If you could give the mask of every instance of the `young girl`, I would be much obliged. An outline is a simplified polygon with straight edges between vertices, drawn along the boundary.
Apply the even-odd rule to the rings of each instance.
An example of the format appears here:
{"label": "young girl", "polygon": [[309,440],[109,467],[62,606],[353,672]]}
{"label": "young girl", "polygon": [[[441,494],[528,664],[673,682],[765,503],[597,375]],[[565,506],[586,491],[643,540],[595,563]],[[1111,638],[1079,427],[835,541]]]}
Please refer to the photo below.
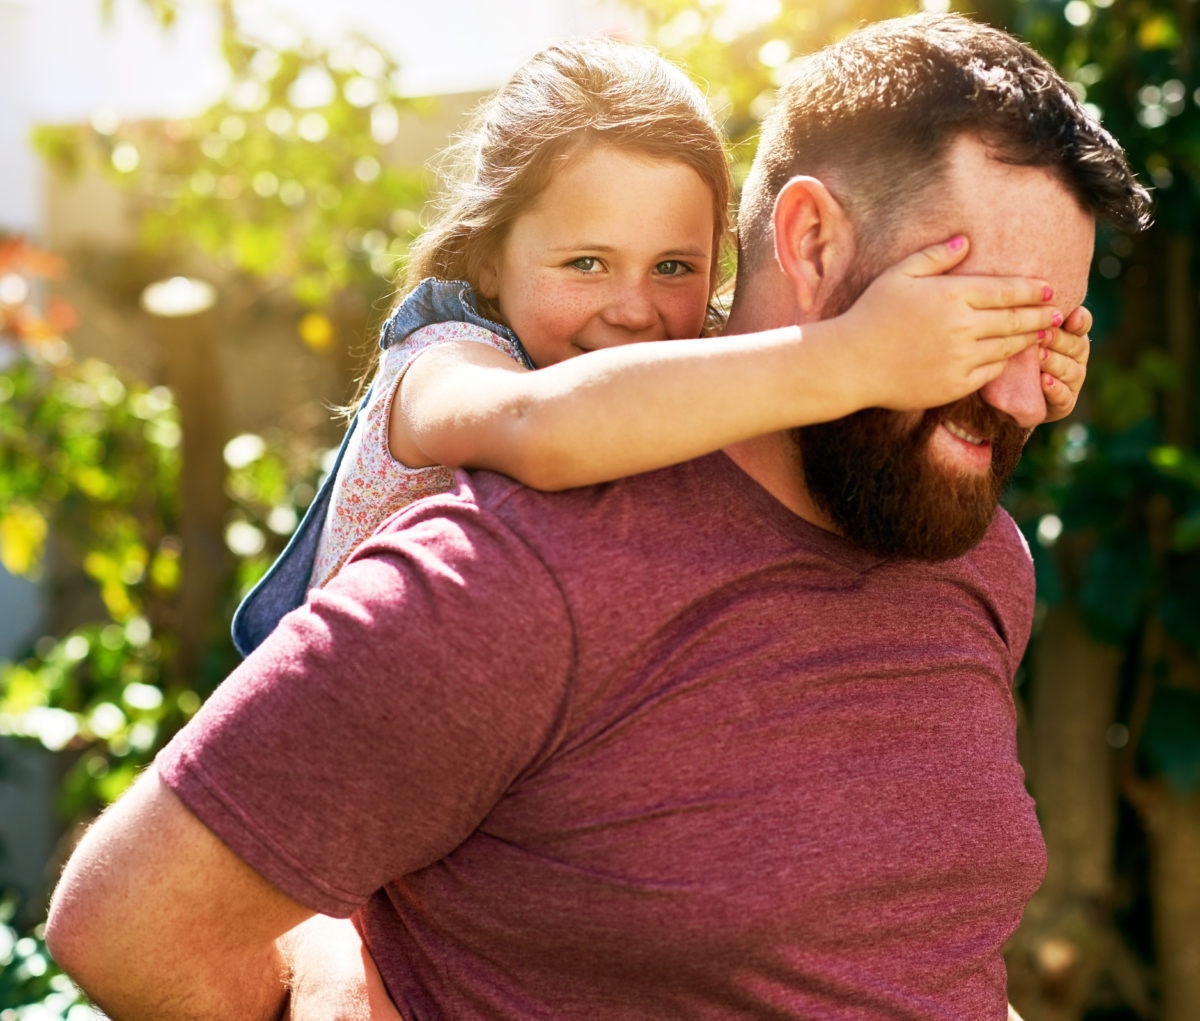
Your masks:
{"label": "young girl", "polygon": [[[382,328],[380,366],[341,447],[335,467],[279,560],[240,606],[234,621],[234,642],[245,655],[314,587],[326,583],[362,539],[408,501],[451,487],[455,466],[492,469],[544,490],[598,483],[700,456],[751,436],[836,418],[865,407],[916,409],[949,404],[998,376],[1009,356],[1043,340],[1043,384],[1052,418],[1072,410],[1087,340],[1055,330],[1062,321],[1042,280],[945,275],[966,256],[966,239],[958,237],[907,258],[881,275],[850,310],[836,318],[761,334],[717,338],[713,298],[727,231],[731,183],[723,140],[701,91],[678,69],[647,48],[604,40],[552,46],[536,55],[485,105],[463,147],[467,169],[443,214],[414,246],[406,280],[412,289]],[[1083,311],[1072,322],[1081,335],[1089,319]]]}

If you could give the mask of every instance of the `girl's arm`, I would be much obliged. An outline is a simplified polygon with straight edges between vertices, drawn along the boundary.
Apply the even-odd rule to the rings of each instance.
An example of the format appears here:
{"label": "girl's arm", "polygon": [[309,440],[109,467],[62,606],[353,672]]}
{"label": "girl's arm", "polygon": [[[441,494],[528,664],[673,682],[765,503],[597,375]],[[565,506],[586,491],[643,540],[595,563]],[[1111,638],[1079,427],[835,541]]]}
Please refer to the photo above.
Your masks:
{"label": "girl's arm", "polygon": [[967,245],[961,237],[915,254],[882,274],[847,313],[832,319],[748,335],[631,344],[593,352],[530,373],[499,352],[475,343],[445,344],[423,352],[408,369],[392,408],[389,439],[393,457],[412,467],[436,464],[490,468],[546,491],[596,483],[690,459],[754,436],[839,417],[869,405],[911,410],[942,405],[969,394],[1000,374],[1008,358],[1034,343],[1049,340],[1062,316],[1049,306],[1047,285],[1033,279],[945,274],[966,256]]}

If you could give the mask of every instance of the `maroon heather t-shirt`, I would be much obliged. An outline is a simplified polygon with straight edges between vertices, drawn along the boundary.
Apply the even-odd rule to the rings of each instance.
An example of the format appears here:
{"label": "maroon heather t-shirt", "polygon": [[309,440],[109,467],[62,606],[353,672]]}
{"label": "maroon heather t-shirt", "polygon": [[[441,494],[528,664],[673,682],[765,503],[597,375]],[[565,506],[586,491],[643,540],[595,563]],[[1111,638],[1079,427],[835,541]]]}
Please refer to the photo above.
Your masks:
{"label": "maroon heather t-shirt", "polygon": [[245,661],[159,759],[160,773],[196,815],[277,887],[314,910],[355,917],[404,1017],[417,1019],[881,1019],[1003,1021],[1007,994],[1001,949],[1044,872],[1044,848],[1016,754],[1011,682],[1030,630],[1034,583],[1028,549],[1003,512],[970,555],[939,565],[879,561],[789,513],[721,453],[670,469],[572,493],[540,494],[488,473],[464,476],[459,491],[413,505],[388,521],[338,576]]}

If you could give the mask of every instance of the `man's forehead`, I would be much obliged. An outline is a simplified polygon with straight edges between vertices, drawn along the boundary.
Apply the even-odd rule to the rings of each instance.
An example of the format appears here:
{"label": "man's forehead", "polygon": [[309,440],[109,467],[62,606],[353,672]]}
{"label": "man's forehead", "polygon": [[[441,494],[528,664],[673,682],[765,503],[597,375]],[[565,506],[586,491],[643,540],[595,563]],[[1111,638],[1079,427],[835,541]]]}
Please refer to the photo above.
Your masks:
{"label": "man's forehead", "polygon": [[971,242],[970,252],[957,271],[965,273],[1032,276],[1047,280],[1055,290],[1055,301],[1066,312],[1084,301],[1094,242],[1095,219],[1081,208],[1075,196],[1051,168],[1015,166],[994,158],[979,139],[962,139],[951,148],[941,184],[943,193],[933,205],[940,209],[941,229],[951,232],[962,230]]}

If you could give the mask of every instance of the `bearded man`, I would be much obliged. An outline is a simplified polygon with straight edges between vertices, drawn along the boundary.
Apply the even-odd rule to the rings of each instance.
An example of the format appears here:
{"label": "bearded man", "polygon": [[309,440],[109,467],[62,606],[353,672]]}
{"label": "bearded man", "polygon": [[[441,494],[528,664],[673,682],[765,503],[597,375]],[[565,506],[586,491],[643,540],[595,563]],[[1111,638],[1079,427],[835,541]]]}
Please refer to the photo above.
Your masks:
{"label": "bearded man", "polygon": [[[1012,681],[1030,631],[1034,592],[1030,553],[996,499],[1026,435],[1046,415],[1036,347],[966,402],[921,414],[863,413],[835,423],[766,437],[663,471],[569,493],[541,494],[489,473],[464,474],[458,492],[417,503],[385,525],[308,605],[288,616],[79,846],[56,893],[47,936],[54,954],[118,1018],[277,1017],[287,994],[278,940],[315,913],[351,917],[400,1015],[412,1019],[838,1018],[847,1021],[1002,1021],[1007,1014],[1003,948],[1044,871],[1044,847],[1016,754]],[[1063,309],[1083,302],[1098,216],[1134,230],[1146,220],[1146,199],[1118,148],[1046,63],[1010,36],[953,16],[921,16],[873,25],[805,61],[768,121],[744,196],[734,334],[837,314],[884,265],[959,232],[972,244],[962,272],[1042,277]]]}

